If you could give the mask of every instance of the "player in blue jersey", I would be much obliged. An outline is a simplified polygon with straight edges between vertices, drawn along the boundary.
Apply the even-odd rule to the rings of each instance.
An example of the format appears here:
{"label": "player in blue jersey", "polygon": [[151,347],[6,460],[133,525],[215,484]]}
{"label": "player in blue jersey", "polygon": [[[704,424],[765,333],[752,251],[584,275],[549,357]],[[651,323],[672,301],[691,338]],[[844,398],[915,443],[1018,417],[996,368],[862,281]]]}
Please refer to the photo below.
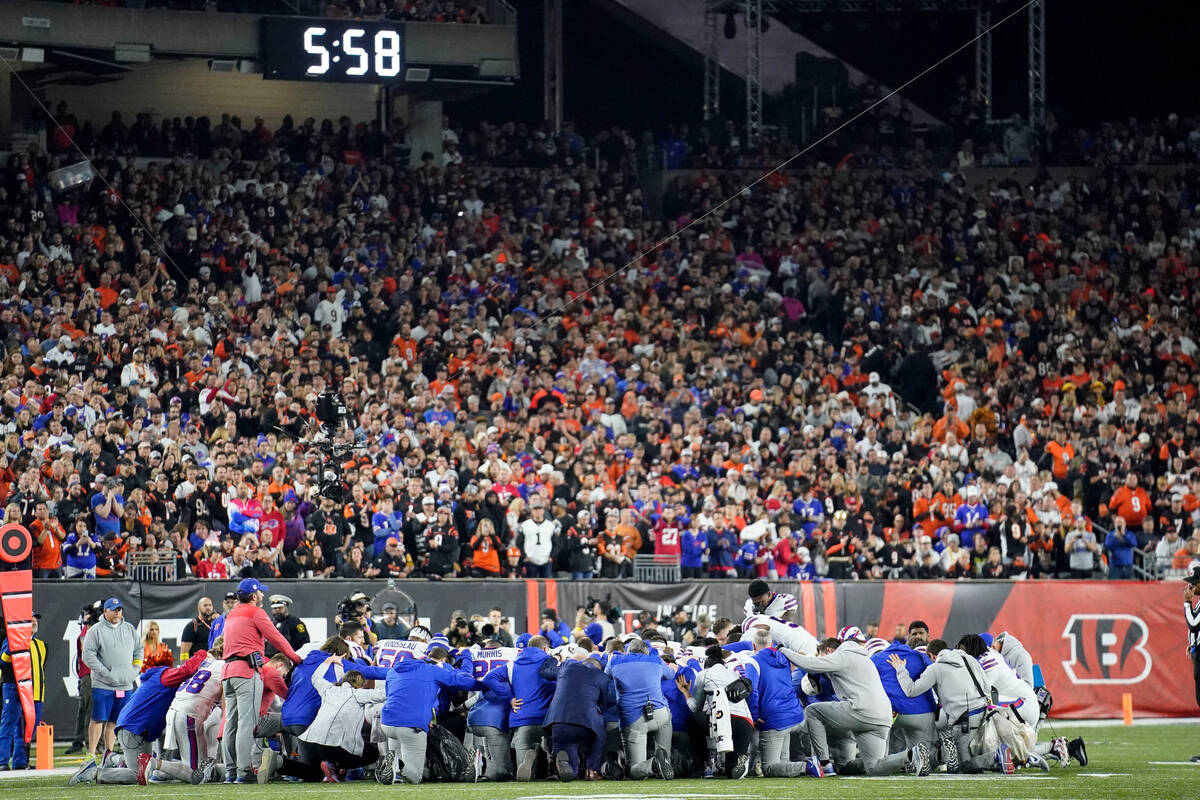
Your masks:
{"label": "player in blue jersey", "polygon": [[84,782],[112,784],[144,785],[153,757],[154,744],[164,734],[167,713],[179,687],[196,674],[207,657],[207,650],[195,654],[180,667],[156,667],[142,674],[140,684],[122,710],[116,722],[116,736],[123,749],[125,767],[99,766],[91,760],[84,763],[70,779],[69,786]]}

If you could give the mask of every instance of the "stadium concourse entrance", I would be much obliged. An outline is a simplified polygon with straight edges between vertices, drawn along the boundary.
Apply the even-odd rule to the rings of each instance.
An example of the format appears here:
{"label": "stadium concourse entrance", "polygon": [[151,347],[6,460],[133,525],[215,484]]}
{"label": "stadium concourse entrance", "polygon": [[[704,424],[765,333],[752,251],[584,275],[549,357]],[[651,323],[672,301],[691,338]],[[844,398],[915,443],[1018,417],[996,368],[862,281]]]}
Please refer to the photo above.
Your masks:
{"label": "stadium concourse entrance", "polygon": [[[1190,659],[1182,645],[1186,631],[1179,613],[1179,585],[1159,582],[1055,581],[1035,582],[771,581],[773,590],[796,595],[795,620],[819,638],[834,635],[842,625],[879,623],[878,636],[890,640],[899,624],[924,619],[933,633],[953,642],[965,633],[1008,630],[1021,639],[1039,664],[1054,695],[1054,716],[1077,718],[1120,717],[1123,692],[1133,692],[1135,714],[1142,716],[1186,716],[1196,712],[1189,693],[1175,691],[1178,676],[1190,674]],[[438,631],[450,624],[452,611],[483,614],[496,605],[513,621],[513,633],[537,630],[542,608],[552,607],[571,625],[577,609],[593,599],[609,603],[616,631],[631,630],[642,610],[661,620],[682,606],[693,619],[728,617],[738,624],[744,617],[747,580],[702,580],[673,584],[653,584],[624,581],[491,580],[401,581],[390,595],[387,581],[270,580],[271,590],[293,598],[292,613],[303,619],[313,640],[320,641],[334,631],[333,617],[340,599],[360,590],[368,595],[376,612],[390,599],[402,610],[415,605],[417,618]],[[42,614],[39,636],[47,645],[47,699],[42,717],[66,736],[73,728],[76,688],[74,652],[82,606],[114,595],[124,601],[127,619],[137,625],[158,622],[163,640],[178,653],[178,638],[204,595],[218,606],[233,582],[36,581],[33,594],[35,610]]]}

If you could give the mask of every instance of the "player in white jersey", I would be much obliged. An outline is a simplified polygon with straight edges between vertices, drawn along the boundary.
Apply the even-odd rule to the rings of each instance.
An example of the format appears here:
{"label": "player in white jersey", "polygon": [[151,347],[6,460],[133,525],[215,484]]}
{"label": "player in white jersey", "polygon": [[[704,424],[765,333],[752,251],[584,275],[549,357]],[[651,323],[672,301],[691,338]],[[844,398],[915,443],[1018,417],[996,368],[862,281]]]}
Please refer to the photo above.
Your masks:
{"label": "player in white jersey", "polygon": [[755,580],[750,583],[748,590],[749,596],[744,605],[744,612],[747,616],[756,615],[774,616],[787,621],[791,621],[798,603],[794,595],[772,592],[766,582],[762,580]]}
{"label": "player in white jersey", "polygon": [[[222,698],[222,676],[225,662],[218,657],[208,656],[190,679],[178,688],[168,712],[168,724],[174,735],[174,741],[179,750],[180,760],[161,761],[159,771],[172,778],[195,783],[212,779],[216,766],[209,753],[215,753],[215,728],[208,736],[209,722]],[[214,643],[214,650],[219,650]]]}
{"label": "player in white jersey", "polygon": [[[1034,688],[1020,678],[1015,669],[994,649],[989,648],[985,640],[978,635],[970,634],[960,640],[957,648],[977,658],[996,693],[998,704],[1009,707],[1019,720],[1035,731],[1038,727],[1040,714],[1037,696]],[[1057,737],[1050,742],[1038,744],[1030,753],[1027,765],[1046,770],[1050,769],[1044,756],[1053,756],[1064,767],[1069,759],[1067,740],[1063,737]]]}
{"label": "player in white jersey", "polygon": [[768,628],[773,642],[778,646],[786,647],[807,656],[816,656],[818,640],[802,626],[777,617],[760,615],[749,615],[743,623],[742,630],[748,633],[753,627],[764,627]]}

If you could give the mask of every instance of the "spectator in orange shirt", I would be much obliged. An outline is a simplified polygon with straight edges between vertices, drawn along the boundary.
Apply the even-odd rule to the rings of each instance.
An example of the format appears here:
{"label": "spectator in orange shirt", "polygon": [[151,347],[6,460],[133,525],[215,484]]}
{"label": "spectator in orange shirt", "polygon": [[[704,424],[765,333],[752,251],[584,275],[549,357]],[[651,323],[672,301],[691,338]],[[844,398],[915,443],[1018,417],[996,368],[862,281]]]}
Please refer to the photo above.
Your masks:
{"label": "spectator in orange shirt", "polygon": [[1053,435],[1053,440],[1046,445],[1045,452],[1051,459],[1050,467],[1054,477],[1058,482],[1067,478],[1069,464],[1076,454],[1074,446],[1067,441],[1066,430],[1056,425]]}
{"label": "spectator in orange shirt", "polygon": [[42,498],[35,503],[35,518],[29,527],[34,543],[32,562],[35,577],[56,579],[62,577],[62,548],[66,535],[66,531],[59,520],[49,515],[48,503]]}
{"label": "spectator in orange shirt", "polygon": [[968,437],[970,430],[966,423],[959,418],[955,410],[951,408],[947,408],[946,414],[933,425],[932,438],[939,442],[943,442],[947,432],[954,432],[959,440],[964,440]]}
{"label": "spectator in orange shirt", "polygon": [[1128,529],[1137,533],[1142,531],[1143,523],[1147,515],[1151,510],[1150,498],[1146,490],[1138,486],[1139,480],[1137,474],[1132,472],[1126,476],[1125,483],[1113,495],[1108,504],[1110,510],[1126,521]]}
{"label": "spectator in orange shirt", "polygon": [[643,542],[641,533],[634,523],[633,510],[628,508],[620,510],[619,523],[616,529],[617,534],[621,536],[625,556],[631,560],[639,553]]}

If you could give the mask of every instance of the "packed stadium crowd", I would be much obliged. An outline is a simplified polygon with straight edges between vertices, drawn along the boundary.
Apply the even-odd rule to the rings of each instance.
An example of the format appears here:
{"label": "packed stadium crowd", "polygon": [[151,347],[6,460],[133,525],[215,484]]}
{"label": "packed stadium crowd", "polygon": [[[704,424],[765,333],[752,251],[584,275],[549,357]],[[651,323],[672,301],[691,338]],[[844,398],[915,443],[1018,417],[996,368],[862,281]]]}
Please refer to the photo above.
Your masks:
{"label": "packed stadium crowd", "polygon": [[[47,174],[74,159],[61,129],[51,128],[49,156],[34,148],[8,159],[0,209],[0,280],[4,280],[0,482],[5,517],[32,528],[38,577],[123,577],[130,551],[175,563],[178,577],[630,577],[635,555],[654,553],[691,576],[911,578],[1132,577],[1134,566],[1183,570],[1199,552],[1192,526],[1200,509],[1195,322],[1198,171],[1186,165],[1160,172],[1110,166],[1089,177],[998,177],[972,187],[952,162],[884,172],[835,169],[824,161],[770,174],[708,169],[668,185],[659,210],[638,183],[635,137],[618,128],[589,137],[512,123],[444,128],[444,155],[412,154],[403,126],[284,120],[281,125],[136,120],[130,127],[117,114],[95,137],[97,178],[87,186],[54,193]],[[310,433],[315,397],[332,389],[349,402],[356,450],[342,464],[346,502],[319,496],[319,453],[298,441]],[[208,159],[121,160],[166,140],[164,153]]]}
{"label": "packed stadium crowd", "polygon": [[488,24],[490,21],[484,0],[50,0],[56,2],[124,8],[142,8],[184,11],[218,12],[329,17],[351,17],[361,19],[387,19],[396,21],[466,24]]}
{"label": "packed stadium crowd", "polygon": [[749,584],[743,620],[692,618],[683,607],[661,621],[643,612],[637,630],[622,631],[620,618],[600,600],[578,608],[573,624],[544,608],[537,629],[515,637],[500,607],[469,618],[460,610],[441,632],[412,619],[405,626],[390,603],[374,619],[365,593],[349,596],[339,605],[337,634],[318,644],[292,615],[289,597],[270,595],[273,622],[262,607],[270,587],[246,577],[226,599],[220,616],[206,597],[181,638],[181,663],[155,641],[140,642],[117,597],[89,607],[77,647],[91,690],[81,694],[80,719],[89,718],[85,759],[69,784],[339,782],[373,778],[381,784],[433,781],[630,780],[718,777],[823,778],[845,775],[1003,774],[1089,763],[1084,740],[1037,736],[1054,698],[1036,677],[1033,658],[1012,632],[968,634],[951,647],[919,619],[898,627],[890,640],[851,625],[822,641],[792,620],[798,601],[757,579]]}

